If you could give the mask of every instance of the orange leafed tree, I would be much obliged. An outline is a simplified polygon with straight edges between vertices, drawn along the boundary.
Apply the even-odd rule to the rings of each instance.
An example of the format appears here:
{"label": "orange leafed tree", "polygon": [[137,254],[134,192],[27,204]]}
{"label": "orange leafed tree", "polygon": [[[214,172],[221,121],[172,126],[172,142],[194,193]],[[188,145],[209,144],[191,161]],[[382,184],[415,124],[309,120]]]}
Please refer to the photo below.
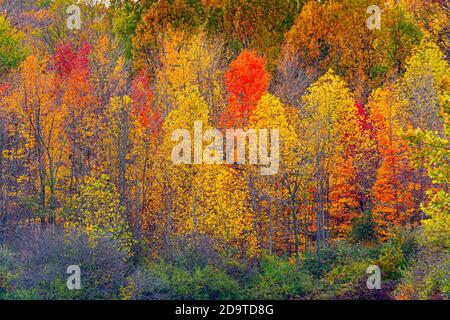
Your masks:
{"label": "orange leafed tree", "polygon": [[147,72],[144,68],[133,80],[131,84],[131,95],[133,102],[133,110],[140,123],[143,127],[148,128],[154,133],[158,131],[161,125],[161,120],[158,114],[152,110],[152,104],[154,101],[154,95],[150,88],[150,80],[148,76]]}
{"label": "orange leafed tree", "polygon": [[388,236],[390,230],[402,224],[406,223],[409,215],[413,208],[412,187],[410,180],[411,168],[408,160],[406,156],[407,148],[406,143],[399,134],[400,122],[400,117],[399,105],[395,98],[395,94],[391,88],[385,88],[375,90],[369,102],[369,109],[374,123],[375,137],[377,144],[378,152],[381,158],[381,163],[377,171],[377,176],[373,188],[373,199],[374,197],[373,216],[378,228],[378,234],[383,238]]}
{"label": "orange leafed tree", "polygon": [[243,127],[248,121],[251,114],[261,97],[267,92],[269,84],[269,74],[265,69],[265,58],[259,56],[252,51],[244,50],[231,64],[229,68],[224,75],[226,88],[228,93],[228,105],[223,116],[222,121],[223,126],[228,127]]}
{"label": "orange leafed tree", "polygon": [[345,120],[340,123],[337,129],[341,131],[341,136],[339,143],[342,149],[341,155],[336,158],[332,178],[332,189],[330,193],[330,198],[332,205],[330,209],[331,217],[333,223],[335,236],[339,237],[347,235],[351,228],[353,220],[369,209],[371,199],[368,195],[375,176],[375,145],[373,139],[373,128],[369,120],[368,115],[361,103],[356,103],[354,107],[348,110]]}
{"label": "orange leafed tree", "polygon": [[70,43],[61,43],[57,48],[53,57],[54,62],[52,67],[56,74],[54,85],[55,91],[61,102],[61,109],[65,111],[64,132],[67,138],[67,143],[64,153],[68,155],[67,161],[70,170],[64,170],[64,178],[68,185],[67,192],[70,198],[79,191],[79,187],[86,177],[90,174],[93,150],[92,146],[95,133],[95,113],[98,105],[95,98],[94,87],[90,80],[89,57],[91,51],[91,47],[89,43],[83,42],[76,48]]}

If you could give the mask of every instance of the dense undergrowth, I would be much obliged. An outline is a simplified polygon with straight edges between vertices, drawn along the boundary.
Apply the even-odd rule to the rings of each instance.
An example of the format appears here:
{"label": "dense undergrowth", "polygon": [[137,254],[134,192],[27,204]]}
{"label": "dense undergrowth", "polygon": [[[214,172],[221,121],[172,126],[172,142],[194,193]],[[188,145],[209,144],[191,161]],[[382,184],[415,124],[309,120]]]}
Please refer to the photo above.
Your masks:
{"label": "dense undergrowth", "polygon": [[[297,267],[294,261],[272,255],[263,254],[258,258],[243,261],[232,256],[222,257],[212,251],[207,238],[190,239],[188,246],[183,245],[183,239],[173,240],[159,255],[143,254],[140,258],[125,254],[114,241],[105,236],[92,241],[83,233],[74,231],[69,232],[53,227],[44,228],[27,228],[14,231],[14,236],[6,237],[0,248],[0,299],[238,299],[440,299],[449,297],[449,252],[443,248],[432,247],[423,242],[419,232],[402,233],[382,244],[373,243],[363,244],[345,241],[335,243],[318,255],[313,251],[307,251],[301,255],[301,263]],[[368,265],[378,265],[382,271],[382,284],[380,290],[368,290],[366,283],[368,276],[366,272]],[[82,290],[67,290],[66,283],[68,276],[65,269],[70,265],[80,265]]]}

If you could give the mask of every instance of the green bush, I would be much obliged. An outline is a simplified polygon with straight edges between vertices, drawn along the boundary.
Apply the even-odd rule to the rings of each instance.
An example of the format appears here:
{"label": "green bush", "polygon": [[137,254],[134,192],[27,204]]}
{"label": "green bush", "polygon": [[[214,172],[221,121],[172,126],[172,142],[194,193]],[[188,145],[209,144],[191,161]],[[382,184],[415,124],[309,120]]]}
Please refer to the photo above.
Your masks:
{"label": "green bush", "polygon": [[368,247],[345,241],[341,241],[334,244],[322,252],[321,259],[318,259],[317,255],[309,254],[306,260],[308,269],[318,265],[318,270],[314,271],[319,281],[319,283],[315,290],[314,297],[324,299],[342,298],[343,299],[362,296],[364,298],[372,298],[367,294],[366,281],[367,276],[366,271],[368,266],[374,264],[373,262],[377,259],[380,253],[380,246],[370,246]]}
{"label": "green bush", "polygon": [[340,241],[326,248],[321,251],[320,257],[319,258],[315,252],[305,252],[303,265],[308,270],[317,278],[321,278],[337,266],[352,263],[356,261],[371,259],[375,260],[379,254],[379,247],[377,246],[367,247],[351,243],[344,241]]}
{"label": "green bush", "polygon": [[167,279],[163,279],[159,277],[153,272],[147,268],[140,266],[138,266],[136,270],[128,278],[128,285],[120,289],[120,298],[124,300],[152,300],[167,299],[171,298],[172,294]]}
{"label": "green bush", "polygon": [[303,267],[307,270],[315,277],[318,279],[331,270],[334,262],[336,258],[336,251],[331,248],[327,248],[322,250],[319,257],[314,251],[308,251],[304,253]]}
{"label": "green bush", "polygon": [[15,275],[13,271],[14,263],[14,258],[13,253],[6,248],[6,246],[0,246],[0,300],[6,299],[9,294],[13,289],[12,280],[14,279]]}
{"label": "green bush", "polygon": [[360,283],[367,277],[366,273],[367,267],[372,264],[370,260],[360,260],[350,263],[342,265],[338,265],[325,275],[322,280],[323,286],[330,297],[338,297],[350,294],[355,294],[359,291]]}
{"label": "green bush", "polygon": [[381,269],[384,278],[395,280],[401,278],[403,270],[407,268],[410,262],[417,252],[417,242],[413,233],[401,232],[387,242],[382,246],[380,255],[375,262]]}
{"label": "green bush", "polygon": [[358,243],[373,242],[376,240],[376,233],[375,229],[376,225],[372,218],[370,213],[365,213],[363,216],[355,219],[352,224],[352,228],[349,235],[349,238]]}
{"label": "green bush", "polygon": [[296,266],[280,258],[273,256],[263,257],[260,267],[260,274],[257,275],[247,292],[248,298],[255,299],[286,299],[306,296],[313,291],[314,285],[314,278],[307,270],[300,268],[296,268]]}
{"label": "green bush", "polygon": [[173,298],[180,299],[217,299],[221,300],[230,299],[237,299],[241,298],[241,291],[238,282],[231,278],[222,270],[210,266],[200,267],[196,267],[191,271],[186,270],[175,266],[170,265],[164,262],[160,262],[151,266],[150,269],[157,278],[167,285]]}
{"label": "green bush", "polygon": [[382,270],[383,278],[386,277],[389,279],[396,279],[400,278],[401,274],[401,269],[404,259],[403,253],[399,247],[395,246],[385,246],[382,250],[380,257],[376,260],[375,264],[379,266]]}

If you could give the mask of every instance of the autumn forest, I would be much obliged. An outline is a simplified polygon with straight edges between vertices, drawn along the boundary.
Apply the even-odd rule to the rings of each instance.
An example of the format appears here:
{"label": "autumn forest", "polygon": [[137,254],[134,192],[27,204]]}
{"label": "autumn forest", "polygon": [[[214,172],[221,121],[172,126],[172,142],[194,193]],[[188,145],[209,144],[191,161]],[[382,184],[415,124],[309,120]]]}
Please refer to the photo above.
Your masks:
{"label": "autumn forest", "polygon": [[[138,0],[84,1],[62,0],[0,0],[0,300],[106,299],[121,300],[172,299],[357,299],[446,300],[450,298],[450,130],[449,2],[442,0]],[[235,130],[254,130],[260,135],[276,128],[279,145],[272,136],[268,143],[272,160],[277,156],[276,173],[264,175],[260,166],[248,161],[252,147],[249,135],[243,163],[223,161],[214,164],[173,162],[177,141],[172,134],[181,129],[195,137],[195,126],[201,121],[203,132],[223,133]],[[81,270],[81,279],[70,287],[71,270]],[[183,156],[202,157],[191,143]],[[262,145],[254,149],[261,158]]]}

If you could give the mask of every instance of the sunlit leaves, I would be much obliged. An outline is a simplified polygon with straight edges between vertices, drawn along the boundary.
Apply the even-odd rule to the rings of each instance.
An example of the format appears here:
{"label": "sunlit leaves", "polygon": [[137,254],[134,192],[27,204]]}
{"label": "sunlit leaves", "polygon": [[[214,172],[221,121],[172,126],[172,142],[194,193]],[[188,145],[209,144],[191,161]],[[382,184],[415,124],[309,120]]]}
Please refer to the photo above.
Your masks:
{"label": "sunlit leaves", "polygon": [[15,29],[7,19],[4,15],[0,15],[0,75],[4,74],[7,71],[11,68],[17,67],[20,63],[27,55],[28,51],[24,44],[25,35],[20,31]]}

